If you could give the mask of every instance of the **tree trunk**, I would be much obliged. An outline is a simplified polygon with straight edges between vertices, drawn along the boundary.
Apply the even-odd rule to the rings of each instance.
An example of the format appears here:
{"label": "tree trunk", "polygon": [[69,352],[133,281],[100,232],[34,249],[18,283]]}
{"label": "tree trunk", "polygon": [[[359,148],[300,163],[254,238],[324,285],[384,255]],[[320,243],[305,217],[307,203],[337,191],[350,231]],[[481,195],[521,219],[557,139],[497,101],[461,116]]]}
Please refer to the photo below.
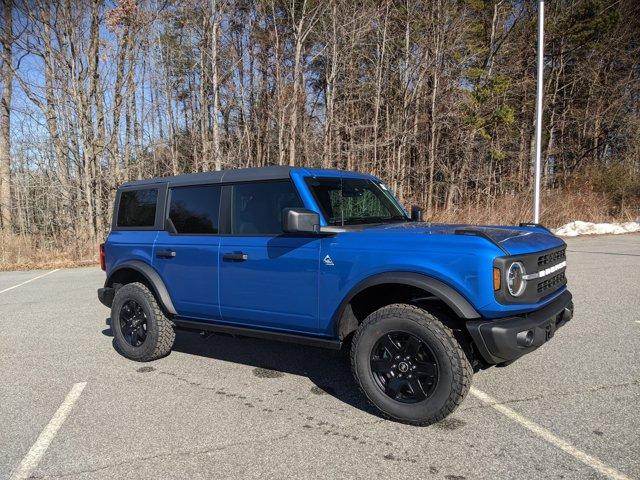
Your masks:
{"label": "tree trunk", "polygon": [[13,41],[12,16],[12,0],[4,0],[3,20],[2,55],[2,66],[0,82],[2,83],[2,95],[0,109],[0,228],[6,231],[11,231],[11,180],[10,121],[10,114],[13,76],[12,65],[12,45]]}
{"label": "tree trunk", "polygon": [[211,51],[212,79],[213,100],[212,123],[212,153],[215,169],[222,170],[222,157],[220,149],[219,112],[220,107],[219,92],[218,58],[219,38],[219,28],[220,22],[217,1],[212,0],[211,8],[212,10],[212,28]]}
{"label": "tree trunk", "polygon": [[293,89],[290,113],[289,116],[289,166],[295,166],[296,162],[296,145],[297,135],[298,111],[300,102],[298,97],[301,95],[300,84],[302,61],[301,54],[302,56],[303,39],[302,30],[304,23],[304,8],[302,16],[295,30],[295,51],[293,77]]}

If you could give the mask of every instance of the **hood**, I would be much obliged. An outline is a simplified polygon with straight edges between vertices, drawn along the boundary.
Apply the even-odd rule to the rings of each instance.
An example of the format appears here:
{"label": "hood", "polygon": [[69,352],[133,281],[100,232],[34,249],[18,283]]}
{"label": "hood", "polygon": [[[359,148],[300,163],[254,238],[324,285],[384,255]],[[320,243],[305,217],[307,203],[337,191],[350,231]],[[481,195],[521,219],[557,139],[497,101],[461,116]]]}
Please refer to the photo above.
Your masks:
{"label": "hood", "polygon": [[477,231],[477,235],[486,237],[510,255],[517,255],[547,250],[560,247],[565,245],[564,241],[557,237],[547,230],[541,227],[527,226],[523,227],[507,226],[483,226],[463,224],[435,224],[419,222],[378,225],[366,230],[381,230],[385,231],[394,230],[399,232],[403,231],[407,233],[434,235],[453,235],[457,232],[472,235]]}

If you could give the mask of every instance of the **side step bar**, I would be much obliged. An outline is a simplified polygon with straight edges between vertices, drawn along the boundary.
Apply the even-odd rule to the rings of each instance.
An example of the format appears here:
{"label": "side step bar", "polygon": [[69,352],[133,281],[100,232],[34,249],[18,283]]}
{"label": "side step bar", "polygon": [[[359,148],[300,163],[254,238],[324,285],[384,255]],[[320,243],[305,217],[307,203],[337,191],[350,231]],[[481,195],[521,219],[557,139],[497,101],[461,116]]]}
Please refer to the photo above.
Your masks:
{"label": "side step bar", "polygon": [[253,329],[223,324],[174,318],[173,321],[177,328],[195,331],[203,331],[223,333],[285,342],[337,350],[341,349],[342,343],[340,340],[327,338],[315,337],[287,333]]}

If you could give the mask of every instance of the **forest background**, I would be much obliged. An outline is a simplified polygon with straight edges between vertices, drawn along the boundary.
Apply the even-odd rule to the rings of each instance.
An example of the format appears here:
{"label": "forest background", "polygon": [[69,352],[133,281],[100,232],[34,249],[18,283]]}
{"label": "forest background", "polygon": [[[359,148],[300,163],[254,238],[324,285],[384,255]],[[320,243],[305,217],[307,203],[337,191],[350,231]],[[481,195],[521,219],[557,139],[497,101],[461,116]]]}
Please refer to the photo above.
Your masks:
{"label": "forest background", "polygon": [[[266,165],[293,165],[354,170],[376,174],[390,185],[405,205],[421,205],[430,221],[510,224],[531,220],[536,76],[537,0],[254,0],[3,0],[0,13],[0,269],[92,263],[109,227],[115,188],[127,180],[192,172]],[[640,213],[640,3],[636,0],[552,0],[546,1],[542,195],[542,223],[553,227],[572,220],[603,221],[636,219]]]}

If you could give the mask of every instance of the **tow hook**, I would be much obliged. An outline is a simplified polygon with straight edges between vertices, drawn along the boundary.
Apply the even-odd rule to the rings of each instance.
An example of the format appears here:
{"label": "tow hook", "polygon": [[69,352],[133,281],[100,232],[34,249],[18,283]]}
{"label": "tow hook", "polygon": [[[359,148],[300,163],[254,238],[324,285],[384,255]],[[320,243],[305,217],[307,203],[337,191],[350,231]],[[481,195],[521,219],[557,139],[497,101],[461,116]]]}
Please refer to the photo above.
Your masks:
{"label": "tow hook", "polygon": [[574,312],[573,302],[572,302],[564,308],[561,318],[562,322],[567,322],[571,320],[573,316]]}

